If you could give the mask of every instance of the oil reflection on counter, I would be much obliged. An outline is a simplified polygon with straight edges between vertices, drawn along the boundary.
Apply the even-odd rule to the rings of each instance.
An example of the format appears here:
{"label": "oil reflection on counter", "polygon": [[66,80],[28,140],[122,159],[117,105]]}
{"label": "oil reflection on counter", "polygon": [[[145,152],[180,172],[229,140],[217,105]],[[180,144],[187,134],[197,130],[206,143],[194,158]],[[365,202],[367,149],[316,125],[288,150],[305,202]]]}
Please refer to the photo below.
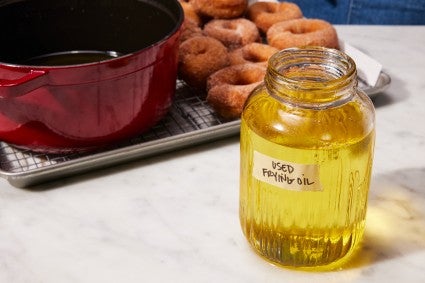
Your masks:
{"label": "oil reflection on counter", "polygon": [[[366,222],[366,228],[363,242],[357,253],[344,269],[358,268],[374,265],[384,261],[389,261],[397,258],[410,256],[415,253],[421,252],[425,251],[425,187],[423,183],[425,179],[425,168],[413,168],[382,175],[373,176],[371,187]],[[373,272],[372,268],[363,272]]]}

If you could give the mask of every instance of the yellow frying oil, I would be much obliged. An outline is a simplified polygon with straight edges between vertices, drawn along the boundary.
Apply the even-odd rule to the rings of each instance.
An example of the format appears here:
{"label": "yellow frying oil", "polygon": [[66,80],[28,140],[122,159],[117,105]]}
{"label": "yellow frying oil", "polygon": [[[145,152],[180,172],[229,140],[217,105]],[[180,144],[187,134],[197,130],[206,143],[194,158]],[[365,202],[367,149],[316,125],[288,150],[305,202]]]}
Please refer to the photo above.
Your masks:
{"label": "yellow frying oil", "polygon": [[[249,242],[260,255],[273,262],[285,266],[319,270],[336,268],[346,261],[361,239],[364,230],[367,198],[370,180],[374,140],[373,118],[368,116],[370,112],[370,102],[358,99],[336,107],[324,110],[314,110],[284,105],[264,92],[251,96],[241,119],[241,149],[240,220],[243,231]],[[320,190],[309,190],[305,187],[288,189],[254,177],[253,171],[256,164],[254,151],[284,163],[316,166],[320,183]]]}

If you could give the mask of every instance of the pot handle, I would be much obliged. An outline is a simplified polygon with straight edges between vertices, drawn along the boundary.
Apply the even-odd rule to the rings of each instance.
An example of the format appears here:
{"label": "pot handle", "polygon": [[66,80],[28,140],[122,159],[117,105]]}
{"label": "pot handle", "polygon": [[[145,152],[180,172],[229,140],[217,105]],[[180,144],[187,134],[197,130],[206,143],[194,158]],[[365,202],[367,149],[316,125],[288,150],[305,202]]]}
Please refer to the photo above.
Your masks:
{"label": "pot handle", "polygon": [[47,82],[47,71],[39,70],[31,70],[22,77],[18,79],[9,80],[0,78],[0,98],[9,98],[18,97],[26,94],[46,84]]}

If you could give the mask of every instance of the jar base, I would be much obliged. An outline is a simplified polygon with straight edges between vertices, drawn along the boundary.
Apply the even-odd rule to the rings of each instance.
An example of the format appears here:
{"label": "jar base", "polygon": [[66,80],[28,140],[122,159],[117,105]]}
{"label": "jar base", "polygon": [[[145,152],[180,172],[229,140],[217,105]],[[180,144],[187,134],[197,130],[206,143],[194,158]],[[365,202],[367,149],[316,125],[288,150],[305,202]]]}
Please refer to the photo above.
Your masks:
{"label": "jar base", "polygon": [[252,238],[248,239],[253,250],[261,257],[275,266],[302,271],[332,271],[342,269],[354,256],[358,252],[361,245],[359,243],[363,233],[359,235],[341,236],[338,239],[322,237],[316,239],[296,236],[286,236],[284,240],[280,237],[271,236],[256,240]]}

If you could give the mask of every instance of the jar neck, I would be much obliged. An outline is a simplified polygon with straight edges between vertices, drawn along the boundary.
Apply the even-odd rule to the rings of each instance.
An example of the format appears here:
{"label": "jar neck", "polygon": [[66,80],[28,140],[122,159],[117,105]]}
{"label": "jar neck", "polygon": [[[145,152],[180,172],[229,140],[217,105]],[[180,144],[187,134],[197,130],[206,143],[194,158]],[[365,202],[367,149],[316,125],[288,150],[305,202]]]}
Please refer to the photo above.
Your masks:
{"label": "jar neck", "polygon": [[283,50],[275,54],[270,58],[266,76],[265,77],[265,84],[270,94],[276,98],[285,102],[291,104],[301,107],[319,109],[340,105],[351,99],[354,94],[357,85],[356,66],[353,60],[346,54],[337,50],[319,47],[307,47],[305,48],[292,48]]}

